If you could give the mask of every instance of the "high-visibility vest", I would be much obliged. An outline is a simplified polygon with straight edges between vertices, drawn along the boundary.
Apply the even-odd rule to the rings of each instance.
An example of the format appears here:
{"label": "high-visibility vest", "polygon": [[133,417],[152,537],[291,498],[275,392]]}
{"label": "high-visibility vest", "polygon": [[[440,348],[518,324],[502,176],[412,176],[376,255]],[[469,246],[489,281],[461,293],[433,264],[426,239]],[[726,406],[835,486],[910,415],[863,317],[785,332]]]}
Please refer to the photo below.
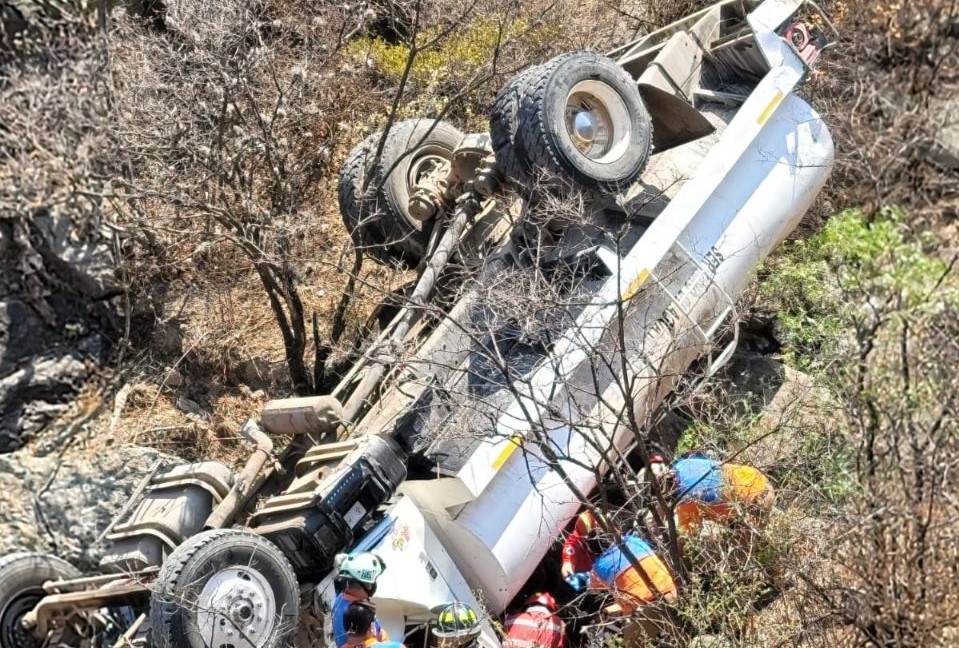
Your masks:
{"label": "high-visibility vest", "polygon": [[[676,585],[666,565],[647,542],[634,534],[626,534],[621,544],[611,547],[598,556],[594,563],[590,586],[594,589],[608,589],[626,614],[640,607],[676,592]],[[625,545],[638,565],[638,571],[624,550]],[[652,584],[652,588],[647,584],[647,580]],[[643,572],[646,578],[639,571]]]}
{"label": "high-visibility vest", "polygon": [[687,532],[696,528],[706,519],[722,523],[728,521],[733,515],[737,503],[747,505],[759,502],[773,490],[767,477],[759,470],[751,466],[729,463],[723,463],[701,456],[691,456],[674,461],[672,468],[677,484],[678,503],[675,508],[679,529]]}

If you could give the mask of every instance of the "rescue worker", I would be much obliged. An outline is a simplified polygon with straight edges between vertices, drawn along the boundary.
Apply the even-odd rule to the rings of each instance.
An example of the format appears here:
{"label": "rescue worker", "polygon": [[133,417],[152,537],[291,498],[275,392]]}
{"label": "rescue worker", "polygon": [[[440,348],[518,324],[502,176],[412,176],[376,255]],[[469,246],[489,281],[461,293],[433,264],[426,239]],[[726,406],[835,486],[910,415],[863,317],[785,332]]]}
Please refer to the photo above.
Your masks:
{"label": "rescue worker", "polygon": [[481,631],[481,627],[478,615],[470,606],[459,602],[453,602],[443,607],[438,611],[436,623],[432,629],[432,633],[438,640],[438,648],[470,648],[477,645],[477,638]]}
{"label": "rescue worker", "polygon": [[565,623],[556,613],[558,604],[550,593],[535,593],[527,599],[525,611],[507,617],[504,624],[505,638],[502,644],[503,648],[565,648]]}
{"label": "rescue worker", "polygon": [[597,556],[591,573],[590,590],[608,590],[616,603],[603,609],[603,613],[609,616],[631,616],[630,623],[623,628],[623,639],[626,646],[640,645],[647,639],[655,638],[668,622],[668,612],[662,604],[676,599],[677,587],[667,566],[647,542],[634,533],[624,535],[621,542],[610,547]]}
{"label": "rescue worker", "polygon": [[572,532],[566,537],[563,546],[562,553],[561,574],[564,579],[568,580],[576,574],[588,573],[592,568],[596,548],[595,543],[599,532],[597,520],[590,509],[586,509],[577,516]]}
{"label": "rescue worker", "polygon": [[386,639],[381,640],[378,636],[378,624],[376,617],[375,606],[369,601],[355,601],[349,603],[342,617],[343,626],[346,638],[345,645],[355,648],[359,647],[366,648],[406,648],[404,644]]}
{"label": "rescue worker", "polygon": [[722,463],[699,454],[679,458],[669,467],[660,455],[652,456],[650,461],[653,478],[657,479],[668,504],[674,505],[677,528],[688,535],[699,530],[706,521],[727,524],[735,519],[739,512],[746,513],[753,523],[760,525],[764,523],[775,502],[775,493],[769,479],[759,470],[751,466],[731,463]]}
{"label": "rescue worker", "polygon": [[[347,632],[344,622],[344,617],[351,603],[369,601],[376,589],[376,581],[385,569],[385,564],[375,553],[363,552],[352,555],[338,554],[334,560],[334,568],[338,571],[333,584],[338,593],[332,608],[332,622],[334,645],[339,648],[347,645]],[[374,641],[388,641],[389,637],[375,617],[372,624]]]}
{"label": "rescue worker", "polygon": [[[605,609],[608,614],[630,614],[644,605],[661,600],[670,600],[674,598],[677,590],[676,585],[666,565],[649,543],[634,533],[625,534],[621,542],[610,547],[600,554],[594,562],[591,574],[590,589],[606,589],[613,595],[617,607]],[[634,559],[637,568],[630,558]]]}

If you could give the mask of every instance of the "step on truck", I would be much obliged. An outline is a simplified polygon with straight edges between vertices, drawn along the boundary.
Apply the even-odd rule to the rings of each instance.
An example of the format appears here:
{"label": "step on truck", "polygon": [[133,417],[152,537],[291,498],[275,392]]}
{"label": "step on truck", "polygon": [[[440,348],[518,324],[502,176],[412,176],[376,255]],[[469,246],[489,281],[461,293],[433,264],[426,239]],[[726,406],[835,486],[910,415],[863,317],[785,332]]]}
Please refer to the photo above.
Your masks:
{"label": "step on truck", "polygon": [[[404,120],[359,143],[344,164],[339,183],[340,210],[356,246],[375,260],[417,269],[416,284],[384,301],[375,338],[330,395],[272,401],[240,430],[254,450],[239,472],[210,460],[148,474],[103,537],[108,547],[96,574],[84,574],[62,559],[35,552],[0,557],[0,648],[31,648],[44,645],[268,648],[290,645],[304,611],[329,609],[334,555],[347,550],[374,550],[387,564],[376,591],[377,614],[392,636],[423,640],[435,607],[455,599],[497,616],[517,595],[605,473],[629,454],[656,409],[684,375],[710,375],[729,357],[738,339],[736,301],[758,263],[795,228],[829,175],[835,149],[823,119],[797,92],[825,44],[826,19],[813,4],[794,0],[723,0],[608,53],[574,52],[522,71],[501,90],[491,113],[489,133],[464,134],[446,121]],[[491,648],[501,644],[488,623],[480,642]]]}

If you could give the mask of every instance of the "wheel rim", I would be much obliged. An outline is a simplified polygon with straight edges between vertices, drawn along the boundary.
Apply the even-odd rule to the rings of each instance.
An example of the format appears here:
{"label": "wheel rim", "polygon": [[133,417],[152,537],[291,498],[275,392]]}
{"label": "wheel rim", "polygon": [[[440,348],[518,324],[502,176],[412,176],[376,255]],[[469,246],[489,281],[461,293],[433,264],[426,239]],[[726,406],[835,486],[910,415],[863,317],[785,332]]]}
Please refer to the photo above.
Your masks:
{"label": "wheel rim", "polygon": [[199,634],[205,645],[217,648],[261,648],[268,643],[277,625],[276,606],[272,589],[263,575],[256,570],[248,567],[235,567],[216,572],[204,586],[198,599],[197,622]]}
{"label": "wheel rim", "polygon": [[32,648],[39,647],[41,642],[28,630],[21,625],[21,621],[27,612],[33,609],[43,596],[43,590],[38,588],[23,591],[19,593],[5,606],[0,611],[0,647],[5,648]]}
{"label": "wheel rim", "polygon": [[622,157],[628,147],[631,135],[631,121],[629,111],[624,100],[617,91],[607,84],[597,80],[585,80],[574,85],[567,96],[565,107],[565,118],[566,134],[576,150],[592,162],[603,164],[611,163]]}
{"label": "wheel rim", "polygon": [[439,147],[430,146],[418,151],[411,160],[407,174],[407,183],[408,189],[412,192],[418,183],[428,175],[438,170],[442,167],[447,167],[447,172],[450,164],[450,153]]}
{"label": "wheel rim", "polygon": [[432,220],[436,213],[436,205],[442,202],[446,179],[450,173],[451,165],[450,158],[451,154],[447,149],[434,145],[428,145],[413,151],[406,173],[406,188],[409,199],[401,211],[402,217],[416,229],[421,229],[424,223]]}

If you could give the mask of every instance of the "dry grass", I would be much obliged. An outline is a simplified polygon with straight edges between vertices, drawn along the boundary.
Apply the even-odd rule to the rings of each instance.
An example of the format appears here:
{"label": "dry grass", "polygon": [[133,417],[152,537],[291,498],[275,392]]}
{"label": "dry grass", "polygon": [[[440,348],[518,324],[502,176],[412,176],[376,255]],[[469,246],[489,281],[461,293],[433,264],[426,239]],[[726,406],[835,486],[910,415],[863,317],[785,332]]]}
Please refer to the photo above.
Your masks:
{"label": "dry grass", "polygon": [[[151,443],[166,451],[197,457],[232,452],[226,438],[263,400],[249,395],[260,388],[273,397],[289,395],[293,387],[285,370],[287,349],[254,264],[258,259],[292,270],[306,325],[302,354],[308,366],[316,352],[309,319],[316,313],[322,342],[329,342],[331,314],[348,281],[353,252],[338,212],[335,185],[341,161],[356,142],[382,126],[400,80],[343,45],[350,39],[380,39],[372,15],[357,16],[338,7],[310,7],[265,1],[251,5],[231,3],[198,14],[189,3],[169,2],[169,34],[158,33],[125,17],[111,32],[111,78],[107,89],[118,121],[109,136],[116,162],[136,170],[133,178],[102,205],[103,217],[130,232],[123,245],[123,270],[132,299],[130,340],[120,345],[124,358],[107,400],[125,383],[137,385],[113,427],[113,442]],[[584,4],[561,0],[529,4],[498,0],[452,11],[442,0],[422,4],[424,25],[450,28],[435,48],[467,53],[406,88],[400,110],[429,114],[443,113],[464,127],[484,129],[486,111],[501,83],[519,69],[569,47],[608,48],[623,23],[616,8],[600,2]],[[209,137],[219,138],[216,120],[225,121],[216,102],[226,94],[236,95],[236,110],[246,126],[259,114],[273,114],[276,126],[256,137],[265,150],[286,155],[296,200],[278,203],[261,156],[246,156],[241,133],[219,142],[219,151],[263,182],[216,195],[237,178],[208,164]],[[331,361],[342,361],[354,354],[366,320],[386,294],[409,281],[410,275],[367,263],[363,267],[346,319],[344,336],[332,346]],[[492,52],[475,47],[476,25],[491,20],[512,30],[500,62],[492,64]],[[269,238],[258,240],[258,258],[241,246],[250,218],[263,224]],[[199,421],[175,405],[182,397],[198,403],[210,419]],[[98,436],[111,428],[111,402],[92,425]],[[274,19],[269,31],[248,22],[261,13]],[[297,97],[295,104],[278,109],[282,89]],[[298,177],[294,165],[309,160],[311,165]],[[236,66],[248,66],[248,74],[236,76]],[[574,7],[579,20],[567,21]],[[228,209],[228,220],[215,210]]]}

